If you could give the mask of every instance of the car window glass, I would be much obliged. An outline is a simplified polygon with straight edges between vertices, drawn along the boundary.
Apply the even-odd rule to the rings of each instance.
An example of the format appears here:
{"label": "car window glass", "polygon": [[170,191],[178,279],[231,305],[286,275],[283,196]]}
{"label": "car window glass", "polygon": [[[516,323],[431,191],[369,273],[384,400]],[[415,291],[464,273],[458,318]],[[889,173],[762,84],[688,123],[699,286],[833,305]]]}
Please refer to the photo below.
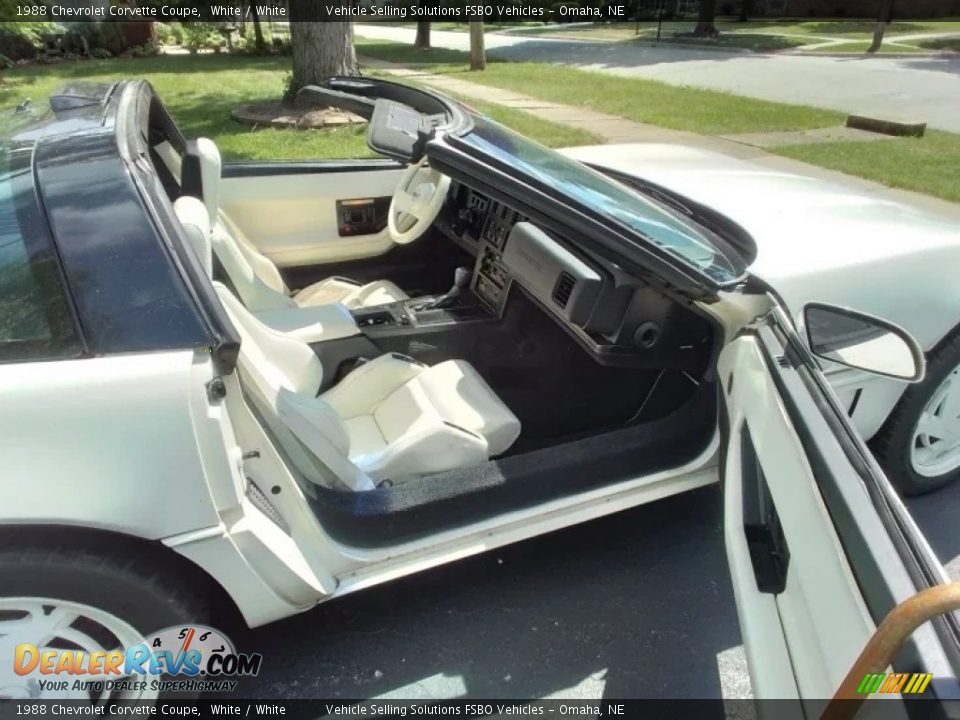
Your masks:
{"label": "car window glass", "polygon": [[628,187],[578,162],[518,134],[482,115],[475,115],[473,130],[461,138],[466,144],[558,191],[574,202],[581,204],[624,226],[696,268],[714,280],[722,283],[737,280],[746,269],[742,259],[726,249],[726,243],[714,233]]}
{"label": "car window glass", "polygon": [[28,154],[19,167],[11,163],[7,153],[0,151],[0,360],[36,359],[75,355],[80,348],[62,286],[56,257],[35,198]]}

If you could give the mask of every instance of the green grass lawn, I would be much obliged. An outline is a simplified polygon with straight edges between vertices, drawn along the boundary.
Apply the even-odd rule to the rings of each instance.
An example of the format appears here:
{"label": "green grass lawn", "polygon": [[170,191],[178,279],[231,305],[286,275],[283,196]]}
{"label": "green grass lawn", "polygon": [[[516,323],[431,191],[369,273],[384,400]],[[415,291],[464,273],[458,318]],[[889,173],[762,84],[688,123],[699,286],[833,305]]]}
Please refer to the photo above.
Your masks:
{"label": "green grass lawn", "polygon": [[[706,47],[735,48],[747,49],[761,52],[793,48],[811,42],[807,39],[765,32],[760,28],[749,27],[746,31],[722,30],[719,38],[696,38],[683,35],[693,30],[694,22],[664,23],[659,41],[665,43],[677,43],[699,45]],[[520,31],[520,34],[546,37],[612,41],[655,41],[657,37],[657,24],[643,23],[615,23],[586,26],[577,25],[569,28],[559,25],[553,25]]]}
{"label": "green grass lawn", "polygon": [[[233,120],[229,112],[244,102],[275,99],[281,95],[290,65],[290,59],[208,55],[120,59],[22,67],[3,72],[0,84],[0,113],[12,112],[13,106],[29,98],[39,112],[45,105],[45,99],[54,89],[78,80],[105,81],[127,78],[146,78],[153,84],[187,137],[207,136],[215,140],[226,158],[241,159],[298,159],[366,157],[376,155],[365,144],[366,125],[356,125],[330,130],[257,129]],[[550,147],[597,142],[597,138],[590,133],[542,121],[526,113],[497,106],[484,106],[496,119]]]}
{"label": "green grass lawn", "polygon": [[[413,55],[431,73],[463,73],[464,80],[512,90],[546,100],[584,107],[621,116],[635,121],[706,134],[722,134],[807,129],[842,124],[846,116],[833,111],[752,99],[716,91],[680,87],[645,79],[622,77],[546,63],[488,62],[487,71],[472,73],[466,70],[467,54],[462,52],[432,50]],[[357,50],[362,54],[390,61],[408,62],[412,48],[394,43],[358,38]]]}
{"label": "green grass lawn", "polygon": [[360,157],[374,154],[366,146],[364,136],[365,126],[350,126],[333,130],[292,130],[268,128],[258,129],[234,121],[229,114],[235,107],[245,102],[273,99],[281,96],[290,64],[289,58],[260,58],[207,55],[85,61],[55,65],[34,65],[3,72],[4,82],[0,86],[0,105],[5,108],[30,97],[38,108],[43,106],[46,96],[56,88],[77,80],[106,81],[127,78],[145,78],[153,84],[187,137],[204,136],[214,138],[226,158],[249,159],[298,159],[316,157]]}
{"label": "green grass lawn", "polygon": [[960,135],[937,131],[928,131],[923,138],[901,138],[870,142],[836,142],[776,147],[774,152],[809,163],[870,179],[890,186],[924,193],[960,203],[960,141]]}

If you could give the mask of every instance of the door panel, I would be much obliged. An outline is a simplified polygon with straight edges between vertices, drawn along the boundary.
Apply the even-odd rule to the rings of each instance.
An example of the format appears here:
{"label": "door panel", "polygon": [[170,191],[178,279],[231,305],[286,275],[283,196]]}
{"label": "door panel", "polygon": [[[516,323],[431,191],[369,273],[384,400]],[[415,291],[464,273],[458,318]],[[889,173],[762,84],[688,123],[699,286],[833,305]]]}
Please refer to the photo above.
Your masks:
{"label": "door panel", "polygon": [[[793,697],[812,699],[831,697],[877,624],[896,605],[947,576],[853,426],[810,352],[798,337],[788,317],[771,299],[772,312],[748,327],[722,351],[718,364],[729,429],[723,471],[725,486],[725,539],[744,640],[756,694],[762,698]],[[931,683],[931,694],[954,692],[960,633],[947,616],[921,626],[905,644],[893,663],[894,669],[931,672],[940,682]],[[774,562],[756,555],[765,548],[777,555]],[[785,577],[778,578],[776,572],[785,568]]]}
{"label": "door panel", "polygon": [[[825,506],[804,449],[782,402],[757,337],[744,335],[725,348],[719,362],[729,416],[730,446],[725,465],[725,539],[756,694],[760,697],[829,697],[875,628]],[[759,467],[781,526],[788,553],[785,588],[778,593],[760,591],[757,567],[750,553],[743,509],[755,504],[755,496],[745,496],[744,480],[754,463]]]}
{"label": "door panel", "polygon": [[385,228],[374,234],[340,236],[337,201],[392,197],[403,168],[392,163],[375,169],[339,170],[335,172],[292,172],[288,169],[264,174],[231,171],[228,164],[221,186],[220,207],[251,243],[280,267],[291,267],[333,263],[382,255],[394,246]]}

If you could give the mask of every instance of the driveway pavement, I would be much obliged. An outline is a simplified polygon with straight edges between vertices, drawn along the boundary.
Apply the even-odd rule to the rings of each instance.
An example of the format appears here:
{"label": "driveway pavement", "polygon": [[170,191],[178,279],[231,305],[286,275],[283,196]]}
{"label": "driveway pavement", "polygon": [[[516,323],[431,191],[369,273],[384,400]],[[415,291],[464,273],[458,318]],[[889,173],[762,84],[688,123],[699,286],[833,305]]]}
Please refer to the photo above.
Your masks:
{"label": "driveway pavement", "polygon": [[388,697],[405,698],[652,698],[750,697],[750,688],[723,547],[720,488],[713,486],[505,548],[334,601],[313,611],[236,637],[239,645],[265,654],[262,675],[243,683],[239,690],[247,696],[286,698]]}
{"label": "driveway pavement", "polygon": [[[925,121],[931,127],[960,133],[960,56],[928,57],[829,57],[725,52],[636,43],[614,43],[527,37],[514,34],[488,33],[485,39],[490,56],[519,60],[561,62],[584,68],[628,76],[650,78],[677,85],[693,85],[769,100],[818,106],[850,113],[873,115],[888,119]],[[409,43],[413,43],[414,29],[383,25],[363,24],[355,26],[358,36]],[[433,31],[431,37],[433,46],[461,50],[470,48],[467,32]]]}

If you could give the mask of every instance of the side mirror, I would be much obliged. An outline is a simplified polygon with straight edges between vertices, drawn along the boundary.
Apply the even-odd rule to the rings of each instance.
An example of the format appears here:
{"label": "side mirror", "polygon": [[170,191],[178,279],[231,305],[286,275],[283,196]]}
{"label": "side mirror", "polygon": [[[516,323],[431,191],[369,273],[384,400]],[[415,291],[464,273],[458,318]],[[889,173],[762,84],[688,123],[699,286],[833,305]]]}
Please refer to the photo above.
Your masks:
{"label": "side mirror", "polygon": [[803,314],[809,347],[814,355],[821,359],[878,374],[912,382],[919,382],[924,376],[925,362],[922,350],[916,340],[902,328],[882,319],[848,309],[822,304],[811,303],[804,307]]}

